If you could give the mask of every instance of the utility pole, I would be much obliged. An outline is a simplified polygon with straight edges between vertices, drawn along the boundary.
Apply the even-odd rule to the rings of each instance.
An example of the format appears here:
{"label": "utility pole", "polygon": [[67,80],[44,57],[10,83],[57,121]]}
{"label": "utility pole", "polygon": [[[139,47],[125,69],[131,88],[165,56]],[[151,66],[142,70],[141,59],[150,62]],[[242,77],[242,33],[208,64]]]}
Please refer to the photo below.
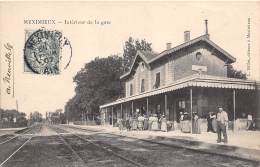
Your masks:
{"label": "utility pole", "polygon": [[16,98],[16,109],[19,113],[18,101]]}
{"label": "utility pole", "polygon": [[[16,108],[17,112],[19,112],[18,105],[18,100],[16,98]],[[15,114],[15,118],[13,120],[15,124],[17,120],[17,114]]]}

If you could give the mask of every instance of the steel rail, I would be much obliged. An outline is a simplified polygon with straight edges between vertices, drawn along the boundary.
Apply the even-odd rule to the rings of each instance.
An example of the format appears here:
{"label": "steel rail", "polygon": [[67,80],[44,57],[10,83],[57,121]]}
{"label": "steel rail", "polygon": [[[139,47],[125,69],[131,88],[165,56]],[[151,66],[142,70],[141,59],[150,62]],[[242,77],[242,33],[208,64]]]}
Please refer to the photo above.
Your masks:
{"label": "steel rail", "polygon": [[[112,154],[117,157],[127,162],[139,167],[146,167],[146,166],[139,163],[133,160],[127,158],[119,154],[118,154],[111,150],[105,147],[101,146],[98,144],[97,144],[87,137],[88,138],[84,138],[78,135],[79,134],[71,133],[73,135],[86,142],[90,143],[95,146],[102,149],[107,152]],[[69,132],[68,130],[65,130],[61,128],[59,128],[59,129]],[[59,127],[54,127],[57,128]]]}
{"label": "steel rail", "polygon": [[[52,129],[58,134],[60,139],[63,143],[65,146],[66,144],[66,146],[77,158],[78,159],[80,160],[80,164],[76,166],[80,166],[85,167],[86,165],[84,161],[80,156],[72,147],[64,138],[62,135],[62,133],[58,132],[57,133],[57,129],[61,129],[60,128],[55,127],[55,128],[52,126],[53,127],[47,126]],[[62,129],[60,130],[62,130],[65,131]]]}
{"label": "steel rail", "polygon": [[11,154],[10,154],[8,158],[3,161],[0,165],[0,167],[4,167],[2,166],[8,162],[8,160],[9,160],[20,150],[34,137],[30,137],[29,139],[25,141],[22,145]]}
{"label": "steel rail", "polygon": [[72,151],[73,154],[80,160],[80,164],[76,165],[78,166],[82,166],[82,167],[86,166],[86,165],[84,161],[80,156],[71,146],[67,141],[66,143],[66,141],[62,136],[61,134],[57,132],[59,135],[60,140],[65,144],[70,151]]}
{"label": "steel rail", "polygon": [[[213,152],[207,151],[196,149],[189,147],[184,147],[180,145],[174,144],[170,144],[158,142],[144,139],[128,136],[117,134],[116,134],[112,132],[101,132],[99,133],[107,134],[119,137],[134,139],[142,141],[149,143],[162,145],[163,146],[175,148],[179,148],[188,150],[204,154],[216,155],[224,157],[228,157],[226,156],[228,155]],[[260,162],[259,160],[255,160],[242,157],[235,156],[229,155],[228,156],[230,158],[232,158],[237,160],[251,162],[257,164],[259,166],[260,166]],[[96,130],[91,130],[77,127],[69,126],[63,126],[65,127],[73,129],[75,129],[88,132],[100,132]]]}
{"label": "steel rail", "polygon": [[27,133],[28,132],[32,130],[30,129],[27,130],[20,134],[15,135],[15,136],[4,141],[0,143],[0,145],[4,144],[22,135],[23,134]]}
{"label": "steel rail", "polygon": [[[23,143],[21,146],[8,156],[9,157],[5,159],[0,165],[0,167],[3,167],[4,165],[5,164],[19,151],[34,137],[32,136],[24,142]],[[25,134],[34,129],[32,128],[34,127],[30,127],[29,129],[22,133],[23,134]],[[3,143],[1,144],[3,144],[14,139],[15,138],[16,138],[22,134],[20,134],[16,136],[13,138],[11,138],[11,140],[6,141]]]}
{"label": "steel rail", "polygon": [[111,150],[105,147],[101,146],[97,144],[87,137],[88,138],[84,138],[76,134],[74,134],[72,135],[76,136],[84,141],[86,141],[92,144],[97,147],[102,149],[108,152],[109,153],[110,153],[128,162],[135,165],[136,166],[141,167],[145,167],[145,166],[137,162],[130,159],[126,158],[123,156],[119,154],[118,154]]}

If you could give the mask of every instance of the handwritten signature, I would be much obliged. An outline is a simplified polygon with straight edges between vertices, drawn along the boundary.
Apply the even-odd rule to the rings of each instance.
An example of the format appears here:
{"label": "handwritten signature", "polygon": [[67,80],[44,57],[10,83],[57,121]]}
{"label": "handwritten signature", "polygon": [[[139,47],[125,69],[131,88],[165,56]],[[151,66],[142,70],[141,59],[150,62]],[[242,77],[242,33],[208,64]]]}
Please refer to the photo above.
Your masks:
{"label": "handwritten signature", "polygon": [[4,60],[7,64],[7,68],[4,75],[3,80],[6,85],[7,85],[6,89],[6,93],[10,95],[11,95],[12,91],[12,77],[13,73],[12,71],[12,67],[13,59],[12,61],[13,55],[13,46],[11,44],[7,43],[3,45],[6,50],[4,58],[6,60]]}

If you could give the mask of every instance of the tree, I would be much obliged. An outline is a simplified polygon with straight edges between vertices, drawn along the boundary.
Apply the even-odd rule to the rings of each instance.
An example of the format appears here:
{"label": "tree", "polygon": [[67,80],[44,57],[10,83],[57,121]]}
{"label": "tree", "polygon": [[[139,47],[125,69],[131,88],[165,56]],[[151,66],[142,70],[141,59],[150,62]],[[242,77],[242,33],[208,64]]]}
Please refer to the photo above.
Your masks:
{"label": "tree", "polygon": [[120,82],[120,77],[124,72],[128,71],[136,54],[137,50],[152,51],[151,47],[151,43],[149,43],[144,40],[134,40],[131,36],[125,43],[124,47],[124,51],[123,58],[116,55],[113,55],[106,58],[100,58],[98,57],[93,60],[85,65],[76,75],[73,79],[76,84],[76,88],[75,89],[76,95],[72,98],[66,103],[65,108],[64,114],[66,118],[70,121],[80,120],[85,119],[92,119],[99,114],[99,106],[105,103],[110,102],[118,98],[123,96],[123,86]]}
{"label": "tree", "polygon": [[143,38],[140,42],[137,38],[137,40],[135,40],[131,37],[129,37],[128,41],[126,41],[123,49],[124,51],[123,56],[123,60],[124,72],[130,71],[129,70],[131,66],[135,56],[138,50],[148,51],[152,51],[151,45],[153,44],[149,43],[144,39]]}
{"label": "tree", "polygon": [[247,79],[247,77],[245,73],[244,73],[240,70],[233,69],[235,68],[231,65],[228,65],[227,68],[227,76],[230,78],[246,79]]}
{"label": "tree", "polygon": [[122,68],[122,58],[116,55],[113,55],[106,58],[100,58],[98,57],[93,60],[85,65],[85,67],[80,70],[73,79],[76,84],[75,90],[76,94],[67,104],[65,113],[69,115],[68,111],[77,112],[77,116],[86,115],[88,119],[94,119],[95,116],[99,115],[99,106],[103,104],[114,100],[123,95],[123,88],[120,82],[120,77],[123,71]]}
{"label": "tree", "polygon": [[18,112],[17,110],[11,109],[1,109],[0,107],[0,128],[4,128],[17,127],[23,127],[27,125],[27,123],[26,114],[22,112]]}
{"label": "tree", "polygon": [[22,127],[27,126],[27,123],[26,114],[22,112],[19,112],[17,116],[16,123],[18,127]]}
{"label": "tree", "polygon": [[65,109],[64,113],[66,117],[68,120],[69,121],[80,120],[81,114],[80,116],[80,111],[79,107],[76,102],[75,97],[75,95],[72,99],[68,99],[70,100],[66,103],[65,108]]}
{"label": "tree", "polygon": [[65,113],[60,113],[60,123],[62,124],[66,124],[66,118]]}

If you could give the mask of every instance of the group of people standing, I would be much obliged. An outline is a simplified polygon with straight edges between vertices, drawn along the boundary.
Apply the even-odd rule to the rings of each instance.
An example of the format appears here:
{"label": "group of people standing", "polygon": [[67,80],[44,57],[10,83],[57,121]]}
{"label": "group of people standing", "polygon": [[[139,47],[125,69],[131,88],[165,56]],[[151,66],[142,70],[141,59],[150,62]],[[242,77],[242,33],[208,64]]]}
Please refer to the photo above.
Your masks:
{"label": "group of people standing", "polygon": [[167,130],[167,121],[165,115],[161,115],[159,116],[156,114],[150,114],[152,115],[148,117],[147,115],[142,114],[138,114],[131,117],[127,117],[125,121],[121,119],[118,119],[118,126],[120,130],[124,130],[124,126],[128,131],[133,130],[146,130],[161,131],[159,130],[166,132]]}
{"label": "group of people standing", "polygon": [[[117,121],[119,129],[121,130],[125,129],[129,131],[132,130],[138,130],[142,131],[143,130],[162,131],[167,132],[168,129],[167,120],[164,114],[152,114],[148,116],[144,114],[138,113],[133,116],[130,116],[125,119],[127,120],[119,119]],[[217,141],[218,143],[222,142],[227,143],[228,141],[227,131],[229,119],[228,121],[228,115],[226,111],[224,111],[222,107],[218,107],[218,113],[210,112],[209,113],[207,120],[208,121],[207,132],[216,132],[217,134]],[[191,115],[187,113],[184,113],[180,112],[180,116],[179,118],[180,124],[180,128],[182,132],[191,132],[195,134],[197,134],[201,133],[200,125],[201,125],[200,119],[198,114],[196,112]],[[253,125],[253,120],[251,115],[248,116],[247,129],[249,130]],[[192,123],[190,120],[192,115]],[[223,135],[224,139],[222,141],[222,137]]]}
{"label": "group of people standing", "polygon": [[191,117],[187,112],[180,112],[180,119],[179,117],[180,125],[180,130],[183,132],[190,133],[192,130],[192,133],[196,134],[200,134],[201,133],[200,126],[201,123],[199,117],[197,113],[195,111],[192,115],[192,127],[191,125],[191,121],[190,123]]}
{"label": "group of people standing", "polygon": [[[224,111],[222,107],[218,107],[218,111],[216,114],[212,112],[209,112],[209,115],[207,119],[208,123],[208,127],[207,131],[210,132],[217,132],[218,137],[217,140],[218,143],[222,142],[227,143],[228,141],[227,134],[228,120],[228,116],[227,112]],[[201,123],[199,117],[197,113],[195,111],[192,116],[192,126],[190,126],[190,118],[187,113],[181,114],[180,117],[180,123],[181,131],[184,132],[188,132],[192,131],[192,133],[197,134],[201,133],[200,126]],[[224,136],[224,140],[221,139],[222,135]]]}
{"label": "group of people standing", "polygon": [[[217,113],[211,112],[209,114],[208,119],[207,117],[208,123],[208,127],[207,131],[210,132],[216,132],[218,136],[217,141],[217,143],[223,142],[226,143],[228,142],[228,137],[227,132],[229,120],[228,117],[228,113],[225,111],[224,111],[222,107],[218,107],[218,111]],[[248,113],[248,116],[246,126],[246,130],[253,130],[254,128],[254,122],[251,113]],[[223,135],[224,139],[222,141],[222,137]],[[233,125],[234,127],[234,124]]]}

